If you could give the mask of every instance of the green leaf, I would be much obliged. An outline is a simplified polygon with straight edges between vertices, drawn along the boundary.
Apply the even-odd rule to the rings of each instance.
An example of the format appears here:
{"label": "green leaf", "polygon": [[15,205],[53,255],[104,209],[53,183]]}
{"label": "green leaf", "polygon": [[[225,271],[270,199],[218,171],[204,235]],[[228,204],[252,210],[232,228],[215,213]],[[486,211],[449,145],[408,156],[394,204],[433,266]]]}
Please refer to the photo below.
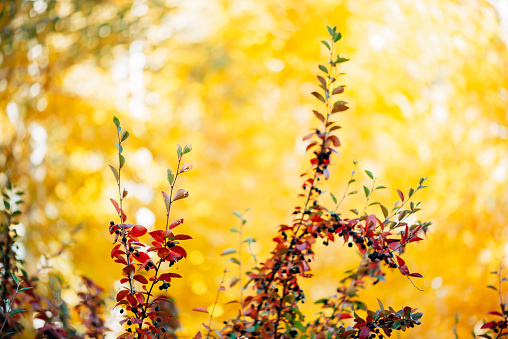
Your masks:
{"label": "green leaf", "polygon": [[19,283],[19,279],[16,275],[11,272],[10,271],[11,276],[17,285]]}
{"label": "green leaf", "polygon": [[365,195],[367,197],[369,197],[370,193],[369,187],[368,189],[366,186],[363,186]]}
{"label": "green leaf", "polygon": [[232,228],[228,231],[236,233],[240,233],[240,231],[238,229],[233,227],[234,228]]}
{"label": "green leaf", "polygon": [[334,42],[335,42],[339,41],[342,37],[340,32],[336,32],[333,37]]}
{"label": "green leaf", "polygon": [[120,140],[121,138],[121,142],[122,141],[126,140],[129,136],[129,132],[125,130],[123,132],[122,130],[121,136]]}
{"label": "green leaf", "polygon": [[123,147],[117,143],[115,143],[115,145],[117,149],[119,152],[120,153],[124,152],[123,151]]}
{"label": "green leaf", "polygon": [[249,238],[244,239],[244,243],[245,242],[252,244],[253,242],[257,242],[255,241],[257,240],[251,237],[247,237]]}
{"label": "green leaf", "polygon": [[295,321],[294,323],[293,321],[293,325],[301,332],[305,332],[306,331],[306,327],[300,322],[299,321]]}
{"label": "green leaf", "polygon": [[22,288],[19,290],[20,292],[26,290],[33,289],[33,287],[25,287],[23,288]]}
{"label": "green leaf", "polygon": [[237,249],[231,248],[229,248],[227,249],[223,251],[222,251],[221,255],[226,255],[238,252],[235,250]]}
{"label": "green leaf", "polygon": [[117,170],[113,166],[109,165],[115,177],[117,184],[119,181],[119,175]]}
{"label": "green leaf", "polygon": [[331,50],[330,45],[325,41],[321,41],[326,47],[329,51]]}
{"label": "green leaf", "polygon": [[327,29],[330,35],[331,36],[333,37],[335,32],[334,31],[330,26],[327,26]]}
{"label": "green leaf", "polygon": [[359,213],[357,209],[356,208],[354,209],[350,209],[350,211],[357,215],[359,214],[357,213]]}
{"label": "green leaf", "polygon": [[113,121],[115,125],[115,126],[119,127],[120,125],[120,120],[115,116],[114,115]]}
{"label": "green leaf", "polygon": [[496,291],[497,291],[497,288],[496,287],[492,285],[488,285],[487,288],[490,288]]}
{"label": "green leaf", "polygon": [[319,65],[319,69],[325,73],[329,74],[328,73],[328,72],[327,68],[323,65]]}
{"label": "green leaf", "polygon": [[15,333],[16,332],[9,332],[5,334],[0,337],[1,338],[3,338]]}
{"label": "green leaf", "polygon": [[239,265],[241,264],[239,260],[235,258],[230,258],[229,261]]}
{"label": "green leaf", "polygon": [[172,169],[167,169],[167,179],[170,185],[173,185],[175,178],[175,176],[171,170]]}
{"label": "green leaf", "polygon": [[357,191],[352,191],[347,194],[349,197],[349,195],[353,195],[359,192]]}
{"label": "green leaf", "polygon": [[379,204],[380,207],[385,218],[385,220],[388,216],[388,209],[384,206],[381,204]]}
{"label": "green leaf", "polygon": [[385,311],[384,307],[382,303],[378,298],[377,301],[378,299],[378,303],[380,307],[380,308],[382,311],[383,313]]}
{"label": "green leaf", "polygon": [[365,170],[365,172],[373,181],[374,177],[371,171]]}
{"label": "green leaf", "polygon": [[186,145],[183,150],[183,154],[189,153],[192,149],[192,145],[190,144],[191,145]]}
{"label": "green leaf", "polygon": [[122,168],[124,166],[125,162],[125,157],[123,155],[119,154],[119,162],[120,166],[118,167]]}
{"label": "green leaf", "polygon": [[330,193],[330,195],[335,204],[337,204],[337,200],[333,193]]}
{"label": "green leaf", "polygon": [[19,313],[25,312],[25,310],[14,310],[16,311],[12,311],[9,315],[9,317]]}
{"label": "green leaf", "polygon": [[182,155],[182,147],[179,145],[177,145],[177,153],[178,159],[181,159]]}
{"label": "green leaf", "polygon": [[356,181],[356,179],[352,179],[347,183],[350,184]]}
{"label": "green leaf", "polygon": [[388,187],[382,186],[378,186],[374,189],[376,190],[381,189],[385,189]]}
{"label": "green leaf", "polygon": [[413,188],[410,188],[408,194],[409,198],[413,195],[415,191],[414,190]]}

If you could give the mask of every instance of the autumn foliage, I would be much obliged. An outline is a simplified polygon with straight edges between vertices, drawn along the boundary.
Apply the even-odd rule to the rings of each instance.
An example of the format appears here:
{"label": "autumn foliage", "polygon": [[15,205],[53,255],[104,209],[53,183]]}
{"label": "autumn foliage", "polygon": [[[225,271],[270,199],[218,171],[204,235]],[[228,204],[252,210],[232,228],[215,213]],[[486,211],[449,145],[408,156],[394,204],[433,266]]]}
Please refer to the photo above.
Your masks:
{"label": "autumn foliage", "polygon": [[[337,162],[341,141],[338,135],[341,115],[349,109],[348,103],[340,99],[347,87],[341,83],[341,65],[349,60],[336,51],[342,37],[335,27],[327,27],[328,39],[321,42],[329,53],[328,62],[318,66],[317,86],[319,90],[311,93],[318,101],[312,126],[304,139],[309,160],[308,168],[301,176],[301,189],[296,206],[289,212],[292,220],[277,227],[276,233],[271,235],[273,248],[266,258],[256,258],[251,247],[255,239],[244,236],[245,215],[236,213],[241,222],[241,228],[231,228],[233,235],[239,234],[239,245],[221,252],[239,267],[238,276],[226,284],[226,270],[217,290],[215,305],[221,292],[239,285],[241,293],[232,303],[238,308],[237,315],[224,321],[221,328],[212,325],[214,313],[201,305],[191,305],[199,320],[202,312],[210,315],[208,324],[203,323],[204,331],[196,333],[193,338],[258,338],[291,339],[356,338],[360,339],[393,337],[396,332],[405,332],[421,324],[423,313],[409,301],[407,306],[397,309],[387,306],[378,298],[378,305],[367,305],[361,291],[386,282],[386,272],[392,270],[403,276],[415,289],[420,290],[418,279],[424,277],[404,261],[405,250],[414,243],[423,241],[431,223],[417,220],[415,214],[421,209],[421,202],[413,201],[419,191],[425,188],[427,178],[421,178],[415,186],[406,190],[395,189],[399,200],[392,202],[379,202],[376,193],[388,188],[379,184],[380,179],[370,170],[358,170],[359,163],[353,159],[351,176],[345,179],[345,189],[341,197],[327,192],[326,182],[334,175],[333,164]],[[118,156],[110,167],[119,195],[109,198],[116,214],[113,221],[103,223],[110,233],[111,250],[103,254],[117,264],[121,287],[116,290],[114,308],[123,316],[119,323],[123,330],[117,338],[140,339],[174,338],[178,315],[172,299],[172,279],[190,280],[177,272],[188,256],[184,244],[194,236],[178,232],[185,219],[172,215],[179,201],[193,196],[179,185],[179,178],[194,167],[187,161],[193,145],[176,146],[177,168],[166,170],[167,188],[161,192],[160,202],[165,208],[165,224],[156,225],[154,231],[132,221],[126,210],[129,194],[124,184],[125,178],[124,168],[130,163],[123,150],[130,134],[115,116],[113,121],[116,132],[115,144]],[[2,229],[0,234],[1,254],[1,279],[0,338],[20,335],[24,332],[20,319],[31,313],[44,324],[36,329],[36,338],[104,338],[109,330],[105,317],[104,290],[88,277],[80,277],[83,289],[76,293],[79,303],[71,310],[60,296],[64,284],[58,275],[51,275],[43,285],[36,276],[29,276],[24,267],[26,263],[18,258],[14,248],[18,235],[16,230],[23,192],[10,182],[3,190]],[[313,278],[312,266],[316,259],[316,249],[320,246],[343,246],[360,256],[356,268],[345,272],[336,288],[336,294],[317,300],[311,300],[301,284],[303,280]],[[508,335],[508,311],[501,294],[502,266],[496,272],[500,286],[491,288],[499,291],[500,309],[487,313],[497,318],[484,323],[482,337],[493,339]],[[246,268],[241,254],[246,243],[249,247],[249,253],[255,258],[255,267]],[[354,208],[345,209],[343,202],[353,195],[362,195],[362,203]],[[321,310],[316,314],[305,314],[300,307],[307,302],[318,304]],[[357,186],[360,174],[369,180],[369,185]],[[38,287],[48,284],[50,293],[40,294]],[[78,319],[72,319],[72,310],[78,315]],[[66,249],[62,248],[55,256],[61,255]]]}

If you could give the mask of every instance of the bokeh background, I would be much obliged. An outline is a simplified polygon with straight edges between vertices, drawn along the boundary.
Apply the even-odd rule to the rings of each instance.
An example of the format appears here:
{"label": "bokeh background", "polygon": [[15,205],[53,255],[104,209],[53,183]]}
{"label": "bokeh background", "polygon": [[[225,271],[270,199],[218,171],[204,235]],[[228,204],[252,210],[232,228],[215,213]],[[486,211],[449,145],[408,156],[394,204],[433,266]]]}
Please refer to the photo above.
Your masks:
{"label": "bokeh background", "polygon": [[[18,255],[25,256],[29,272],[47,281],[47,264],[63,278],[67,287],[61,296],[71,305],[79,301],[74,291],[83,273],[105,288],[110,307],[122,273],[109,257],[112,241],[107,225],[116,213],[108,200],[118,193],[108,164],[115,164],[115,132],[111,117],[118,116],[131,135],[124,145],[126,159],[125,182],[129,195],[125,203],[129,219],[150,227],[160,227],[166,217],[160,191],[167,188],[165,170],[176,166],[176,143],[194,145],[186,160],[195,166],[179,183],[191,196],[175,206],[173,217],[186,219],[181,230],[195,238],[186,244],[190,258],[179,267],[184,278],[174,282],[170,291],[180,311],[182,337],[192,335],[207,318],[190,310],[198,306],[211,307],[224,268],[237,269],[219,253],[237,242],[236,234],[228,233],[239,221],[231,212],[248,209],[245,235],[255,237],[254,251],[262,260],[272,248],[271,238],[279,224],[288,222],[299,190],[301,173],[307,166],[302,137],[317,121],[310,112],[316,101],[308,94],[316,88],[317,63],[327,58],[320,40],[326,37],[325,25],[337,26],[342,35],[338,53],[352,60],[343,65],[344,97],[352,108],[342,115],[341,156],[335,162],[327,190],[341,196],[356,157],[362,169],[370,169],[389,190],[379,191],[379,199],[390,205],[397,199],[394,187],[406,190],[416,186],[419,178],[429,176],[429,187],[414,198],[424,203],[418,218],[434,222],[427,239],[410,248],[406,261],[411,270],[425,275],[415,282],[425,291],[420,293],[401,274],[388,274],[386,284],[378,284],[362,294],[373,308],[377,307],[376,297],[396,308],[410,305],[424,311],[423,324],[401,338],[452,338],[455,325],[460,338],[468,338],[479,329],[486,312],[498,306],[498,296],[485,286],[496,282],[489,272],[496,269],[500,258],[507,253],[508,131],[508,5],[506,1],[388,0],[278,0],[193,0],[25,1],[17,0],[0,3],[0,162],[2,186],[9,178],[28,192],[20,232],[24,235]],[[321,249],[313,267],[316,277],[305,285],[310,300],[332,295],[344,271],[356,267],[358,256],[336,244]],[[220,295],[214,326],[237,313],[237,306],[225,303],[239,297],[237,286]],[[110,328],[117,329],[117,310],[108,314]],[[345,216],[360,200],[346,200]],[[309,303],[304,304],[309,318],[316,309]],[[360,185],[369,179],[360,172]],[[245,255],[246,267],[255,264]],[[68,249],[55,256],[64,245]]]}

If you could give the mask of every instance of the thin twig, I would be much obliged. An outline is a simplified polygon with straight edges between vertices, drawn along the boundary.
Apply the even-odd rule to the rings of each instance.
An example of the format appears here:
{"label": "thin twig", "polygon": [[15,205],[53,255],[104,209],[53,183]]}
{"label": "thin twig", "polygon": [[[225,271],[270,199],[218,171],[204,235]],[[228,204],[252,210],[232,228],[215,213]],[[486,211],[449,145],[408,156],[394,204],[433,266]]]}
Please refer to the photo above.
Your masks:
{"label": "thin twig", "polygon": [[223,287],[222,284],[225,280],[225,277],[228,271],[225,268],[224,273],[222,279],[219,284],[220,285],[218,289],[215,301],[213,306],[212,311],[210,315],[209,325],[208,326],[208,330],[207,339],[210,337],[211,329],[211,325],[214,311],[217,304],[220,292],[222,287]]}

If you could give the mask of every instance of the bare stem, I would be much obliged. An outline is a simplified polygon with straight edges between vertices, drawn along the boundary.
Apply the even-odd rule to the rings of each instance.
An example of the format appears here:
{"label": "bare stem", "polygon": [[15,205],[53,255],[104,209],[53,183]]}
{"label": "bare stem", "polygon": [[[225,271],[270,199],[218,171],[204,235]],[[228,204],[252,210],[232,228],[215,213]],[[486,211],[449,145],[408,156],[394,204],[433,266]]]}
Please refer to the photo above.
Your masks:
{"label": "bare stem", "polygon": [[21,281],[20,280],[17,284],[14,296],[10,299],[9,305],[9,309],[7,312],[7,305],[4,306],[6,306],[5,309],[6,314],[5,319],[0,330],[0,335],[2,332],[4,327],[12,312],[12,307],[15,299],[19,290],[19,287],[21,283]]}
{"label": "bare stem", "polygon": [[207,339],[210,337],[211,331],[211,325],[213,316],[218,300],[219,296],[222,286],[223,282],[225,281],[225,277],[228,271],[225,268],[224,273],[224,274],[219,284],[220,285],[217,292],[215,300],[210,317],[209,321],[208,330]]}

